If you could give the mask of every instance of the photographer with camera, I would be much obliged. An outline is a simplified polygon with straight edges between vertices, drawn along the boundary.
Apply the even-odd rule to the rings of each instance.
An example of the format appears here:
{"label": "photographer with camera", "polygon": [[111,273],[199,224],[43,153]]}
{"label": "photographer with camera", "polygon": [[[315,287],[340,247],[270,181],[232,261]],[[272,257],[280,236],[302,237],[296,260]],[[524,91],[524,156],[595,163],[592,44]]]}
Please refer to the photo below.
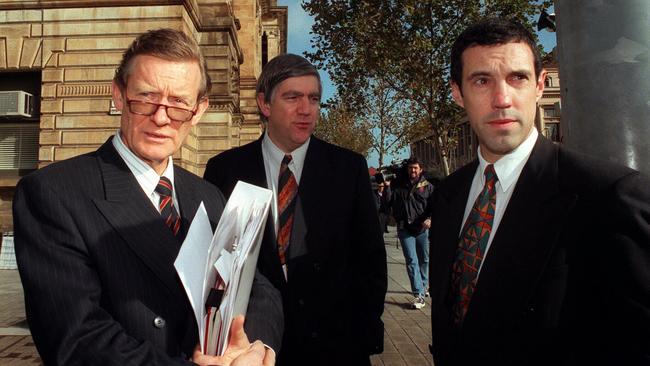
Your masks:
{"label": "photographer with camera", "polygon": [[373,190],[376,206],[377,207],[381,230],[382,234],[388,232],[387,227],[388,218],[390,214],[391,209],[390,204],[391,195],[390,180],[384,179],[383,173],[379,173],[375,175],[376,188]]}
{"label": "photographer with camera", "polygon": [[412,305],[414,309],[422,309],[425,305],[424,298],[428,290],[428,277],[429,255],[428,230],[431,225],[431,215],[434,187],[422,174],[421,164],[417,158],[411,157],[406,161],[407,179],[397,180],[391,196],[392,212],[397,224],[397,233],[403,251],[413,296]]}

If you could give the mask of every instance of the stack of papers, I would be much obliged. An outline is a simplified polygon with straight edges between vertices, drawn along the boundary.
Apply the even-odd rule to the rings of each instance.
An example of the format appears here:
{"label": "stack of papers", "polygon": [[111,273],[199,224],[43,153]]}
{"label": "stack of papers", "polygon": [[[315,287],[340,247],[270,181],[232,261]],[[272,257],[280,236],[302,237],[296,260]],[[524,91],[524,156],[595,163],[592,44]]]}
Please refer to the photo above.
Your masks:
{"label": "stack of papers", "polygon": [[203,203],[199,206],[178,256],[174,264],[193,308],[198,327],[201,346],[204,354],[213,355],[223,355],[228,342],[229,331],[232,320],[237,314],[245,315],[247,307],[265,225],[273,195],[271,190],[262,188],[240,181],[235,187],[227,203],[213,236],[208,216]]}

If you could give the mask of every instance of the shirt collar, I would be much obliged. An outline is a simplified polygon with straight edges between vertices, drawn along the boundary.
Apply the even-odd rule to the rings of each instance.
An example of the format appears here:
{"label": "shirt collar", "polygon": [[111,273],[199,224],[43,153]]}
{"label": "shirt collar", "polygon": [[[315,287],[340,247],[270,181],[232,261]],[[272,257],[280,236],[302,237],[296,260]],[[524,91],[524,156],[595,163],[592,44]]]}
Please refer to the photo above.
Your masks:
{"label": "shirt collar", "polygon": [[[119,129],[112,139],[113,145],[128,167],[146,194],[149,196],[153,193],[160,179],[160,177],[153,168],[146,163],[131,151],[123,142],[121,138],[121,132]],[[167,166],[162,175],[170,179],[174,188],[174,181],[173,159],[170,155]]]}
{"label": "shirt collar", "polygon": [[[270,159],[270,163],[279,167],[286,153],[283,152],[270,138],[267,131],[265,131],[262,143],[262,147],[267,153]],[[294,174],[299,176],[301,174],[303,168],[306,155],[311,138],[310,136],[305,143],[291,152],[292,160],[289,166]],[[297,178],[299,181],[299,177],[295,177]]]}
{"label": "shirt collar", "polygon": [[[522,169],[531,153],[537,139],[538,135],[536,128],[532,128],[529,135],[519,146],[509,153],[505,155],[493,164],[498,180],[500,188],[504,192],[508,190],[510,186],[517,181]],[[479,171],[483,173],[485,169],[490,163],[485,160],[482,156],[480,145],[478,151],[479,167]],[[480,173],[481,186],[485,184],[485,175]]]}

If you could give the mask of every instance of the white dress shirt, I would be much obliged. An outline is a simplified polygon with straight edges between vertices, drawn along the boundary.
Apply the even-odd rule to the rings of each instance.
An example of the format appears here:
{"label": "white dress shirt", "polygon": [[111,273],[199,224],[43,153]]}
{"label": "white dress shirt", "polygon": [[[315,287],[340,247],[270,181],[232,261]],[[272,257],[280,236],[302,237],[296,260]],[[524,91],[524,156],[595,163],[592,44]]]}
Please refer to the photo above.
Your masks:
{"label": "white dress shirt", "polygon": [[[537,129],[533,128],[530,134],[514,151],[502,157],[493,164],[498,180],[495,186],[496,192],[496,204],[492,227],[485,252],[484,259],[479,268],[479,274],[488,252],[501,220],[507,207],[521,172],[529,157],[535,144],[538,134]],[[466,205],[465,212],[463,219],[463,227],[467,219],[478,196],[483,189],[485,184],[485,177],[484,173],[486,168],[489,164],[482,156],[481,149],[479,146],[478,153],[479,164],[474,176]],[[459,235],[462,235],[462,226]]]}
{"label": "white dress shirt", "polygon": [[[160,196],[155,190],[158,184],[160,177],[153,168],[146,163],[133,153],[124,143],[121,138],[121,133],[118,129],[112,140],[113,145],[132,173],[135,177],[145,194],[150,200],[157,211],[160,212],[159,207]],[[180,216],[180,211],[175,190],[173,164],[172,157],[170,156],[165,170],[162,175],[166,177],[171,181],[173,189],[172,196],[174,206]]]}
{"label": "white dress shirt", "polygon": [[[278,195],[279,172],[281,163],[286,154],[279,148],[277,147],[269,137],[266,131],[262,140],[262,152],[268,188],[273,191],[272,212],[276,237],[278,230],[279,220],[277,199]],[[307,150],[310,142],[310,137],[305,143],[290,153],[292,159],[288,167],[295,177],[297,185],[299,185]],[[287,277],[287,269],[286,264],[282,268],[286,279]]]}

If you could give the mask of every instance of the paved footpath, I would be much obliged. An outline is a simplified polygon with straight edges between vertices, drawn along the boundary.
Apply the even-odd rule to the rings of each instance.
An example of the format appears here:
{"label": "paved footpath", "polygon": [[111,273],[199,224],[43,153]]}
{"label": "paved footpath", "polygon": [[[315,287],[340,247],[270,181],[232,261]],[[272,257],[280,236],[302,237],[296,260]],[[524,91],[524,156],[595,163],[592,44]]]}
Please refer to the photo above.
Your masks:
{"label": "paved footpath", "polygon": [[[408,304],[412,297],[401,248],[397,247],[397,239],[393,227],[391,232],[385,235],[389,278],[383,318],[385,325],[384,354],[372,356],[372,366],[421,366],[434,365],[427,347],[431,340],[429,299],[426,307],[420,310],[412,310]],[[42,365],[26,325],[22,289],[17,270],[0,270],[0,366]],[[352,307],[355,299],[350,299]]]}

